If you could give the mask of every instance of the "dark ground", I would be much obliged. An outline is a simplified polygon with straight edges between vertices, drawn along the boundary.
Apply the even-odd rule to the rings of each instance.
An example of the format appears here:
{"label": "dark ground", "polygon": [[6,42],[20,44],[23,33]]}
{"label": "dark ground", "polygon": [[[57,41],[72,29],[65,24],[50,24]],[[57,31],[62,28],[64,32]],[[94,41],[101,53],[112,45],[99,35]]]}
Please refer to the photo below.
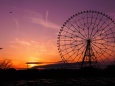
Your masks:
{"label": "dark ground", "polygon": [[32,80],[26,81],[27,80],[14,81],[11,82],[11,81],[4,82],[6,81],[0,83],[0,86],[115,86],[115,78],[106,78],[102,77],[94,78],[86,78],[80,77],[82,78],[78,78],[64,79],[44,79]]}
{"label": "dark ground", "polygon": [[12,68],[10,69],[4,70],[0,69],[0,86],[115,86],[115,66],[110,66],[105,69],[88,68],[84,68],[77,70],[79,69],[58,69],[42,70],[35,69],[21,70],[16,70]]}

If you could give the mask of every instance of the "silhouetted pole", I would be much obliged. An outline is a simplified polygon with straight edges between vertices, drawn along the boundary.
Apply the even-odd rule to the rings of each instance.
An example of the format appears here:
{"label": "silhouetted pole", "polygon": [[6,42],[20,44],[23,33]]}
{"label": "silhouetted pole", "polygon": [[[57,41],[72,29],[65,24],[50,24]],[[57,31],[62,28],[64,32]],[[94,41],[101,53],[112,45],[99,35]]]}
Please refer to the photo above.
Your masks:
{"label": "silhouetted pole", "polygon": [[4,48],[0,48],[0,50],[2,49]]}

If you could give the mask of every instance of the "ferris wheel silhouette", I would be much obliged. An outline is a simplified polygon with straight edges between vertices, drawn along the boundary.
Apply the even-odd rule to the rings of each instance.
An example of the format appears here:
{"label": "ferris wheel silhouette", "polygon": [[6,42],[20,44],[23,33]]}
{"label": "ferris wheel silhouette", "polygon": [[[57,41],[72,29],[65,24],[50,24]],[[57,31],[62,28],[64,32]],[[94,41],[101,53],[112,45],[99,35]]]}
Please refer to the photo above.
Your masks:
{"label": "ferris wheel silhouette", "polygon": [[114,64],[114,60],[115,58],[114,54],[115,48],[115,24],[114,20],[107,15],[101,12],[95,11],[84,11],[76,14],[67,19],[66,21],[61,28],[59,32],[58,37],[57,43],[59,52],[62,59],[65,63],[77,65],[78,63],[80,64],[79,67],[84,67],[89,66],[87,67],[96,66],[96,67],[99,66],[105,65]]}

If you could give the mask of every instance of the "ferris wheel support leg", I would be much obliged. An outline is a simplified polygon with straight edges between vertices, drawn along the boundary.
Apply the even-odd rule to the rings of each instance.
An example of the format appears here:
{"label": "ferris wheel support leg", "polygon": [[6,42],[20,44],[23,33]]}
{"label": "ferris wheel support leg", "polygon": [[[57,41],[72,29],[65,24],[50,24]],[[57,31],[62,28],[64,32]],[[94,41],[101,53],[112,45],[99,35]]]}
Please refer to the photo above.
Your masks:
{"label": "ferris wheel support leg", "polygon": [[85,53],[81,63],[81,68],[83,68],[84,62],[86,55],[86,51]]}
{"label": "ferris wheel support leg", "polygon": [[82,68],[83,68],[84,60],[82,60],[81,67]]}

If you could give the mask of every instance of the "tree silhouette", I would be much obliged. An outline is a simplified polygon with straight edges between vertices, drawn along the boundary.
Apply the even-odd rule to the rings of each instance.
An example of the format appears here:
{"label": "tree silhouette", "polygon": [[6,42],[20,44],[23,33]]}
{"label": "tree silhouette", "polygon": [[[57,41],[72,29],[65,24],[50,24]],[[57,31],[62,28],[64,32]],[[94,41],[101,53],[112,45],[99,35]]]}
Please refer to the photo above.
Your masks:
{"label": "tree silhouette", "polygon": [[0,68],[5,70],[11,68],[12,67],[12,63],[10,59],[4,59],[0,60]]}

